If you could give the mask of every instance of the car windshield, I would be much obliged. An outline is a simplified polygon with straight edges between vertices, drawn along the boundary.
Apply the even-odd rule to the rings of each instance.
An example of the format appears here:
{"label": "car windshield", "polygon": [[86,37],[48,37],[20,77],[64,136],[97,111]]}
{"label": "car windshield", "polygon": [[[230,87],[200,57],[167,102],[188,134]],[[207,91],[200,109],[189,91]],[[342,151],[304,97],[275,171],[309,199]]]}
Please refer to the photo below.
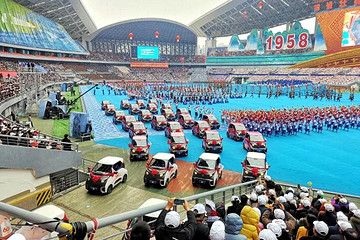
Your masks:
{"label": "car windshield", "polygon": [[141,112],[143,113],[141,114],[146,115],[150,115],[150,111],[146,110]]}
{"label": "car windshield", "polygon": [[133,124],[135,130],[138,130],[145,129],[145,126],[142,124]]}
{"label": "car windshield", "polygon": [[172,136],[173,142],[176,143],[185,143],[186,141],[185,137],[183,136]]}
{"label": "car windshield", "polygon": [[107,105],[107,108],[110,109],[114,109],[115,108],[114,105]]}
{"label": "car windshield", "polygon": [[191,120],[191,116],[189,115],[183,115],[184,120]]}
{"label": "car windshield", "polygon": [[165,161],[161,159],[157,159],[153,158],[150,163],[150,166],[157,169],[161,169],[166,167],[166,163]]}
{"label": "car windshield", "polygon": [[154,104],[149,104],[149,107],[152,108],[156,108],[156,105]]}
{"label": "car windshield", "polygon": [[135,117],[133,116],[126,116],[126,120],[127,122],[131,122],[136,121]]}
{"label": "car windshield", "polygon": [[164,112],[168,114],[172,113],[172,110],[168,109],[164,109]]}
{"label": "car windshield", "polygon": [[123,104],[128,103],[130,102],[127,100],[123,100],[122,102]]}
{"label": "car windshield", "polygon": [[245,125],[234,125],[236,130],[245,130],[247,129],[243,126]]}
{"label": "car windshield", "polygon": [[200,158],[199,158],[197,162],[197,165],[196,166],[200,168],[209,169],[215,169],[216,165],[216,161],[212,160],[208,160]]}
{"label": "car windshield", "polygon": [[209,120],[217,120],[215,116],[213,115],[207,115]]}
{"label": "car windshield", "polygon": [[140,104],[144,104],[144,101],[140,100],[138,100],[137,103]]}
{"label": "car windshield", "polygon": [[136,104],[132,104],[132,108],[138,108],[140,107]]}
{"label": "car windshield", "polygon": [[142,146],[147,146],[147,140],[145,139],[133,139],[132,144],[133,146],[144,147]]}
{"label": "car windshield", "polygon": [[166,121],[165,117],[162,115],[161,116],[157,116],[157,121]]}
{"label": "car windshield", "polygon": [[252,141],[259,142],[264,141],[263,136],[261,135],[250,135],[250,141]]}
{"label": "car windshield", "polygon": [[107,165],[99,163],[97,163],[94,167],[92,172],[95,173],[111,173],[112,171],[112,167],[111,165]]}
{"label": "car windshield", "polygon": [[216,132],[212,133],[207,133],[207,139],[210,140],[219,140],[220,138],[219,134]]}
{"label": "car windshield", "polygon": [[199,122],[199,127],[204,128],[209,127],[208,123],[206,122]]}
{"label": "car windshield", "polygon": [[178,129],[181,129],[181,125],[176,123],[172,124],[170,126],[171,129],[176,129],[174,130]]}
{"label": "car windshield", "polygon": [[248,157],[247,160],[249,164],[249,166],[253,167],[264,168],[265,166],[265,160],[263,159],[256,158],[252,158]]}
{"label": "car windshield", "polygon": [[116,116],[123,116],[124,114],[124,113],[120,111],[116,111],[115,115],[116,113]]}

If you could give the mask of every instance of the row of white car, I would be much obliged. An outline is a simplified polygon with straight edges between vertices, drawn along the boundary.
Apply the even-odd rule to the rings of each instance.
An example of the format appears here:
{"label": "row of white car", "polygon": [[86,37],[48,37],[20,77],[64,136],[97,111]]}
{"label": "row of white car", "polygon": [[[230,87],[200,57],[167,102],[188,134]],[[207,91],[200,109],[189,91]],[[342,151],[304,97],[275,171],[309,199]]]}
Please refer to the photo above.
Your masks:
{"label": "row of white car", "polygon": [[[95,166],[90,168],[90,174],[85,185],[86,189],[91,192],[111,193],[114,187],[121,183],[126,183],[128,176],[128,171],[125,167],[125,163],[123,159],[124,158],[108,156],[98,161]],[[178,176],[178,171],[179,171],[174,154],[166,153],[157,153],[148,161],[146,167],[143,179],[144,185],[147,187],[154,185],[162,187],[167,187],[170,181]],[[213,188],[222,176],[224,167],[221,163],[220,155],[212,153],[203,153],[194,164],[194,168],[192,176],[192,183],[194,186],[203,185]]]}

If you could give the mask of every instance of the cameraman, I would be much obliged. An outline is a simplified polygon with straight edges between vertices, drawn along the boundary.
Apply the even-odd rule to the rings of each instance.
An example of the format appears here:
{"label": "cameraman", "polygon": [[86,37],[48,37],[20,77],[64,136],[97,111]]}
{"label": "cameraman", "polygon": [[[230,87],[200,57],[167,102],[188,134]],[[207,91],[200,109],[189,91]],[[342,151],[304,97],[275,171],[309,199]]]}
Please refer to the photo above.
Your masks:
{"label": "cameraman", "polygon": [[183,206],[187,213],[187,217],[188,221],[181,225],[180,219],[180,215],[175,211],[169,210],[174,206],[174,202],[175,198],[169,198],[168,201],[167,206],[163,209],[155,223],[155,238],[158,240],[170,240],[174,239],[183,240],[192,240],[194,236],[196,229],[196,225],[197,225],[194,212],[191,211],[188,202],[184,200]]}

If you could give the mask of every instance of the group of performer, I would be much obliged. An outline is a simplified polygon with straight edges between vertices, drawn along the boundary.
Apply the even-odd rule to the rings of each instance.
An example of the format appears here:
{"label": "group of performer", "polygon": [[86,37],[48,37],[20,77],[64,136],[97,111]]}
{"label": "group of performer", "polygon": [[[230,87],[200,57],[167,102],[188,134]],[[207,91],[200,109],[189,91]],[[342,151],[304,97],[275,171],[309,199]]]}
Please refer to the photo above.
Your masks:
{"label": "group of performer", "polygon": [[301,108],[279,109],[272,109],[268,111],[262,110],[221,110],[222,117],[221,118],[223,123],[229,124],[231,122],[242,122],[249,131],[258,131],[267,136],[276,135],[274,136],[285,135],[293,135],[300,132],[303,133],[310,134],[310,131],[322,132],[325,125],[327,130],[337,131],[340,129],[348,130],[351,128],[360,128],[360,106],[348,106],[350,107],[342,106],[337,107],[317,107],[311,108],[305,107]]}

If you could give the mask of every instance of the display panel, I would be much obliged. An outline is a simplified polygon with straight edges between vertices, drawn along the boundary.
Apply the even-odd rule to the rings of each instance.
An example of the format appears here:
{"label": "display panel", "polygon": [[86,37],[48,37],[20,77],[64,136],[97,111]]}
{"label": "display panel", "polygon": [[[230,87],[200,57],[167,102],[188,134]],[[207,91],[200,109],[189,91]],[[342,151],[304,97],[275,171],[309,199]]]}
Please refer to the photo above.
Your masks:
{"label": "display panel", "polygon": [[343,33],[342,40],[342,47],[355,46],[360,45],[360,10],[355,11],[347,12],[344,17]]}
{"label": "display panel", "polygon": [[142,46],[138,46],[137,49],[137,58],[142,59],[158,59],[159,57],[159,48],[157,47]]}

